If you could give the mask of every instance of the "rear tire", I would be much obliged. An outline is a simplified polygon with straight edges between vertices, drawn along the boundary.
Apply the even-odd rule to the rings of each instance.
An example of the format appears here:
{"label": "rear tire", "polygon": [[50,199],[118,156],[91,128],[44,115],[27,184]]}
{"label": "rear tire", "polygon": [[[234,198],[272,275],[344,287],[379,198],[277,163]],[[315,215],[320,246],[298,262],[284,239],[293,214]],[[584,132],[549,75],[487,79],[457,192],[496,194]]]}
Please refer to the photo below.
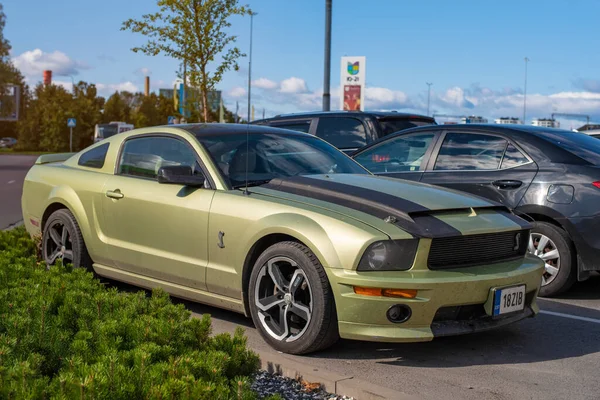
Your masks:
{"label": "rear tire", "polygon": [[323,267],[315,255],[305,246],[296,242],[288,241],[274,244],[262,253],[255,264],[250,277],[248,296],[250,312],[255,325],[265,341],[278,351],[291,354],[305,354],[318,351],[331,346],[339,339],[337,315],[332,290]]}
{"label": "rear tire", "polygon": [[70,263],[75,268],[85,268],[90,271],[93,271],[92,262],[85,245],[81,231],[73,214],[68,209],[60,209],[51,214],[45,224],[42,239],[42,257],[48,266],[55,264],[58,259],[61,259],[65,265]]}
{"label": "rear tire", "polygon": [[562,229],[550,223],[536,221],[532,230],[529,246],[529,252],[543,259],[546,264],[546,268],[542,280],[539,295],[543,297],[555,296],[568,290],[576,280],[576,262],[575,251],[571,240],[567,233]]}

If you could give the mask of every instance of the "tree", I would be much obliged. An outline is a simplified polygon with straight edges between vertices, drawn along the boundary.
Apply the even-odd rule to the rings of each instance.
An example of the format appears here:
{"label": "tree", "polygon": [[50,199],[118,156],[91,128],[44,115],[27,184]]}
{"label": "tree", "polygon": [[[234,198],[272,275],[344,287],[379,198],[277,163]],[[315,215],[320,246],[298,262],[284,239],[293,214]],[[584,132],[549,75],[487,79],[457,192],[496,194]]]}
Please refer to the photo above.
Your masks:
{"label": "tree", "polygon": [[104,105],[104,110],[102,119],[104,123],[108,123],[112,121],[118,121],[129,122],[130,118],[130,112],[129,108],[118,91],[117,91],[107,99]]}
{"label": "tree", "polygon": [[82,149],[92,144],[95,125],[101,122],[102,115],[101,110],[104,103],[104,98],[98,96],[96,86],[85,82],[79,82],[74,89],[72,112],[72,116],[77,117],[77,125],[73,131],[73,149]]}
{"label": "tree", "polygon": [[237,0],[158,0],[159,12],[143,15],[141,20],[129,19],[123,23],[121,30],[128,30],[148,37],[148,41],[145,45],[133,48],[133,52],[141,52],[148,55],[155,56],[161,53],[174,58],[186,64],[188,72],[187,78],[192,86],[200,90],[204,122],[209,121],[208,92],[214,89],[221,80],[225,72],[231,69],[238,70],[238,58],[246,56],[234,44],[238,38],[226,32],[231,25],[229,21],[231,17],[249,15],[252,11],[246,6],[240,6]]}

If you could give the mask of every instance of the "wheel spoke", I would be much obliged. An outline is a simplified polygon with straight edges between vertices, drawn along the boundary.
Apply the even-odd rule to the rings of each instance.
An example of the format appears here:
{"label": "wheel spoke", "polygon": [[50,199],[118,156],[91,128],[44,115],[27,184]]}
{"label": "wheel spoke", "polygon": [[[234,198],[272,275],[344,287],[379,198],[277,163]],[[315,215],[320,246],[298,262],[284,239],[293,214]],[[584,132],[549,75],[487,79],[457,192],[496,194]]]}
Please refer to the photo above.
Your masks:
{"label": "wheel spoke", "polygon": [[558,274],[559,270],[559,269],[554,266],[551,265],[547,263],[545,265],[545,271],[552,276]]}
{"label": "wheel spoke", "polygon": [[297,269],[292,276],[291,281],[290,288],[290,292],[293,296],[294,295],[296,291],[297,291],[304,281],[305,279],[304,273],[299,269]]}
{"label": "wheel spoke", "polygon": [[259,309],[263,311],[267,311],[271,309],[276,306],[278,306],[284,303],[284,299],[279,297],[282,295],[273,295],[261,299],[257,299],[256,304]]}
{"label": "wheel spoke", "polygon": [[546,261],[558,258],[559,256],[559,254],[557,248],[546,253],[540,255],[540,257],[541,259]]}
{"label": "wheel spoke", "polygon": [[549,238],[543,235],[540,238],[537,248],[538,252],[538,254],[542,254],[548,243],[549,239]]}
{"label": "wheel spoke", "polygon": [[57,249],[52,253],[47,261],[47,264],[52,265],[53,265],[59,256],[60,255],[60,251]]}
{"label": "wheel spoke", "polygon": [[279,311],[279,322],[278,324],[274,324],[278,331],[278,336],[282,339],[286,339],[289,335],[289,329],[287,321],[287,318],[288,308],[281,305]]}
{"label": "wheel spoke", "polygon": [[285,292],[289,284],[282,275],[281,271],[274,261],[270,260],[268,263],[268,272],[271,278],[279,290]]}
{"label": "wheel spoke", "polygon": [[70,261],[73,262],[73,251],[71,250],[66,250],[63,254],[63,260],[65,260],[65,259]]}
{"label": "wheel spoke", "polygon": [[61,235],[56,231],[55,227],[51,227],[49,230],[49,233],[52,240],[56,245],[56,246],[61,247],[62,245],[61,239]]}
{"label": "wheel spoke", "polygon": [[296,315],[304,320],[308,322],[310,318],[310,311],[307,307],[303,305],[298,302],[292,302],[289,311],[290,312]]}
{"label": "wheel spoke", "polygon": [[66,226],[63,225],[61,240],[61,244],[64,246],[66,246],[68,235],[68,231],[66,227]]}
{"label": "wheel spoke", "polygon": [[529,253],[534,254],[535,254],[535,248],[534,244],[533,237],[531,234],[529,238],[528,249]]}

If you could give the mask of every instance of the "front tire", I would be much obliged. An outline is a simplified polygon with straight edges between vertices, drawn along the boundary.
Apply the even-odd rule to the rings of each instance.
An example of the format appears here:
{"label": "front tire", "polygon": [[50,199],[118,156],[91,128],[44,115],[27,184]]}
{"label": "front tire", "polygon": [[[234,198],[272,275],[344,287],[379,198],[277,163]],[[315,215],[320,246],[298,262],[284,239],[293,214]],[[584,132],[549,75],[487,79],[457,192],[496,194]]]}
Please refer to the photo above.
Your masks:
{"label": "front tire", "polygon": [[45,224],[42,239],[42,257],[48,266],[55,264],[57,260],[61,259],[64,264],[71,264],[75,268],[85,268],[92,272],[92,261],[87,251],[80,228],[73,214],[68,209],[60,209],[51,214]]}
{"label": "front tire", "polygon": [[299,243],[290,241],[276,243],[263,252],[256,262],[251,274],[248,293],[250,312],[255,325],[265,341],[278,351],[291,354],[306,354],[324,349],[334,344],[339,338],[337,318],[333,293],[325,272],[317,257],[305,246]]}
{"label": "front tire", "polygon": [[543,297],[548,297],[557,295],[566,291],[572,286],[576,279],[576,274],[574,266],[576,266],[575,253],[572,243],[567,233],[557,226],[544,222],[534,222],[534,226],[531,233],[528,249],[530,253],[539,257],[545,262],[545,269],[542,279],[542,284],[540,290],[539,295]]}

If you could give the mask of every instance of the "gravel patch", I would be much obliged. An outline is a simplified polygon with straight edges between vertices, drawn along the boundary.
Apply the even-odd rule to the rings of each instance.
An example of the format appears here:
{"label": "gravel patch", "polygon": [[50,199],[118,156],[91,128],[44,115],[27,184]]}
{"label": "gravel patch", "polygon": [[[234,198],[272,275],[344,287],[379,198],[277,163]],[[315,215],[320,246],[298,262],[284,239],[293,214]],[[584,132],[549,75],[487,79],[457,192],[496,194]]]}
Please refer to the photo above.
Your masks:
{"label": "gravel patch", "polygon": [[351,397],[335,395],[324,391],[318,383],[311,383],[300,380],[300,381],[264,371],[260,371],[256,376],[252,385],[252,389],[262,398],[272,395],[277,394],[281,395],[285,400],[356,400]]}

